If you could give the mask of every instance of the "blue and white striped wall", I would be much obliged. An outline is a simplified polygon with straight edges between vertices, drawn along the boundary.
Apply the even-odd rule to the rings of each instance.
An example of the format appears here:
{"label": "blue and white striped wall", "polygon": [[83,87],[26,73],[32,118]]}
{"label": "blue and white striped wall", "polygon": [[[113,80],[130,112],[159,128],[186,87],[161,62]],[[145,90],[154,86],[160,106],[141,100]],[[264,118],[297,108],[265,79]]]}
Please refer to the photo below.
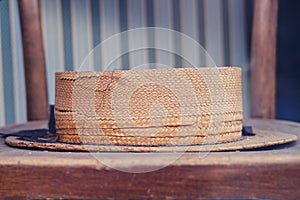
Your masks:
{"label": "blue and white striped wall", "polygon": [[[245,116],[248,116],[247,74],[249,62],[246,35],[245,12],[245,0],[99,0],[41,0],[40,5],[46,60],[48,83],[49,103],[54,104],[54,72],[78,70],[83,60],[94,47],[114,34],[134,28],[149,27],[159,27],[172,29],[188,35],[203,45],[218,65],[235,65],[242,66],[244,71],[244,100]],[[26,121],[26,109],[21,37],[19,17],[17,6],[17,0],[1,0],[0,5],[0,125],[24,122]],[[147,51],[139,51],[134,54],[123,55],[121,59],[117,60],[116,65],[128,69],[139,64],[156,62],[161,63],[169,62],[175,65],[182,65],[181,61],[169,54],[156,54],[152,49]],[[101,55],[93,57],[90,64],[99,63],[107,63],[106,59],[112,54],[118,53],[124,48],[133,48],[137,41],[149,40],[149,42],[155,42],[155,35],[130,35],[114,42],[114,48],[101,49]],[[173,42],[177,39],[169,35],[167,43],[172,48],[178,48],[182,51],[187,51],[193,53],[193,49],[182,42]],[[101,70],[101,66],[95,65],[94,70]]]}
{"label": "blue and white striped wall", "polygon": [[17,8],[17,0],[10,0],[8,1],[0,1],[0,33],[1,37],[0,42],[0,125],[8,124],[18,122],[24,122],[26,119],[26,108],[25,95],[24,76],[23,65],[22,50],[21,37],[19,16]]}

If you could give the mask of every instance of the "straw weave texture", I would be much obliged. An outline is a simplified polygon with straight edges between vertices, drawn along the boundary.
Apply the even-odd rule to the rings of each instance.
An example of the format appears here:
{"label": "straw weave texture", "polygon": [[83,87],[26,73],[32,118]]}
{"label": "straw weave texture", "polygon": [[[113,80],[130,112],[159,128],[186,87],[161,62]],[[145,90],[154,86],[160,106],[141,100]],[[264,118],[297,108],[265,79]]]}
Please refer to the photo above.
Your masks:
{"label": "straw weave texture", "polygon": [[239,140],[241,136],[242,122],[242,94],[241,69],[236,67],[215,67],[213,68],[194,68],[160,69],[133,71],[77,72],[62,72],[56,73],[56,91],[55,108],[56,128],[60,141],[68,143],[87,144],[102,144],[153,146],[168,145],[194,145],[206,143],[219,143]]}

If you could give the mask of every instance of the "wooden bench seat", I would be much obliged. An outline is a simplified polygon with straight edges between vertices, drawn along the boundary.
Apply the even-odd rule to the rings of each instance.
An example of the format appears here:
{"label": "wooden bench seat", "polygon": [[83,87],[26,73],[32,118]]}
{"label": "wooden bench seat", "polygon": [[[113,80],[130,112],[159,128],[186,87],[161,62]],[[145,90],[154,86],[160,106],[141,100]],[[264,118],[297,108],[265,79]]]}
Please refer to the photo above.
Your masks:
{"label": "wooden bench seat", "polygon": [[[0,139],[0,193],[1,199],[31,198],[36,199],[52,198],[75,199],[190,199],[206,198],[211,199],[230,198],[241,199],[253,198],[266,199],[300,199],[300,144],[296,142],[292,144],[285,145],[272,149],[249,151],[225,152],[210,152],[205,157],[198,153],[185,153],[173,163],[161,169],[146,173],[128,173],[109,168],[93,157],[91,153],[58,152],[18,149],[5,146],[3,139]],[[110,159],[123,169],[136,169],[160,165],[162,160],[174,155],[157,153],[147,157],[147,162],[145,166],[145,157],[134,159],[129,159],[129,153],[103,153],[104,158]],[[245,121],[246,125],[252,125],[264,129],[270,129],[282,132],[296,134],[300,137],[300,124],[291,122],[272,120],[258,120],[253,119]],[[0,132],[10,132],[32,128],[44,127],[46,122],[33,122],[21,125],[13,125],[1,128]]]}

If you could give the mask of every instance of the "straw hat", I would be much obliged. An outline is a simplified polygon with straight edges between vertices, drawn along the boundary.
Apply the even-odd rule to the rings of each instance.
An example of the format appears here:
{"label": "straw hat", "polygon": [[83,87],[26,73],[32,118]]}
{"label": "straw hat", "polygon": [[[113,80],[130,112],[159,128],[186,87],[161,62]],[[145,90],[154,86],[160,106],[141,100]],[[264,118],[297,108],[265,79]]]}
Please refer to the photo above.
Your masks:
{"label": "straw hat", "polygon": [[211,68],[193,68],[163,69],[132,71],[81,72],[64,72],[56,73],[55,127],[56,135],[51,135],[51,142],[36,138],[32,140],[18,137],[6,137],[6,143],[13,146],[38,148],[58,150],[83,151],[129,151],[140,152],[157,151],[161,152],[176,151],[215,151],[238,150],[256,148],[289,142],[297,140],[296,136],[292,135],[255,129],[242,130],[243,124],[241,68],[236,67],[215,67]]}

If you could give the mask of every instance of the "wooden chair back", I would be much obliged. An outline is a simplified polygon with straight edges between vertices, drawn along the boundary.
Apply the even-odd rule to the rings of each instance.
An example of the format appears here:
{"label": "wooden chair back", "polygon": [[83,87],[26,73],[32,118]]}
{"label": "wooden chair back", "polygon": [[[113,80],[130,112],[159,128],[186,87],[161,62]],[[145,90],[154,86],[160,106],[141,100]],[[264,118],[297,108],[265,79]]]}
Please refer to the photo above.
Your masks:
{"label": "wooden chair back", "polygon": [[251,108],[251,117],[260,118],[267,118],[271,119],[275,118],[275,94],[276,64],[276,43],[277,21],[278,4],[278,0],[256,0],[254,7],[254,13],[252,33],[251,56],[251,74],[250,78],[251,82],[251,102],[250,100]]}
{"label": "wooden chair back", "polygon": [[48,103],[46,71],[45,58],[43,43],[41,23],[40,17],[39,0],[33,0],[29,1],[25,0],[19,0],[18,3],[21,21],[21,27],[23,48],[24,66],[25,80],[26,90],[27,112],[27,117],[28,121],[48,119]]}

